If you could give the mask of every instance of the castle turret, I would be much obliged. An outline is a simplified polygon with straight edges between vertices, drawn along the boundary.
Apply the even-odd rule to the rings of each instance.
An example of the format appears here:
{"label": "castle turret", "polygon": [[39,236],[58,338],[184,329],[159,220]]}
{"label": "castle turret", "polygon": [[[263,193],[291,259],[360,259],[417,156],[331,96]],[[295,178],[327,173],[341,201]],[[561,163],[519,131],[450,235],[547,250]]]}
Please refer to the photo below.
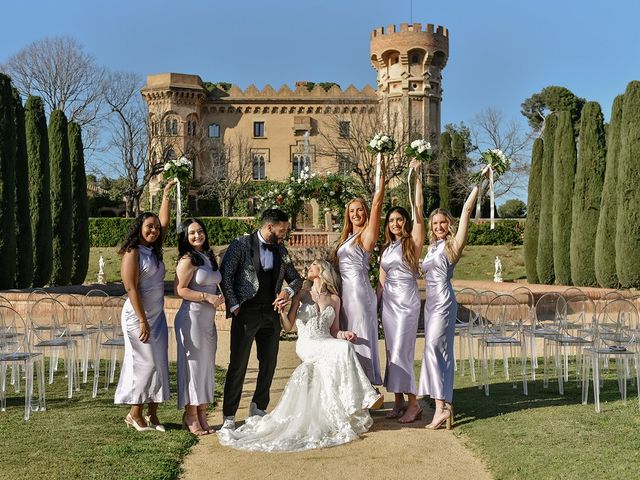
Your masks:
{"label": "castle turret", "polygon": [[396,118],[409,128],[409,132],[427,139],[436,147],[440,132],[442,89],[442,71],[447,63],[449,48],[448,28],[427,24],[423,27],[420,23],[408,24],[404,23],[398,28],[394,25],[378,28],[372,31],[370,39],[371,61],[377,72],[378,95],[383,112],[388,122],[394,122]]}

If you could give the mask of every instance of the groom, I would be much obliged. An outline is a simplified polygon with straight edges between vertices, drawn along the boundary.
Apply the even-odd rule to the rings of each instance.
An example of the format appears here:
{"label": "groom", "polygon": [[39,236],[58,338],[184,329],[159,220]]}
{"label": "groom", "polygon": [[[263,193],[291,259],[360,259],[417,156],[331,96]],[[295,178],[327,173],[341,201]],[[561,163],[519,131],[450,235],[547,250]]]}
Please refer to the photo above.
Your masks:
{"label": "groom", "polygon": [[[277,208],[263,211],[260,228],[252,234],[237,238],[229,246],[223,258],[220,269],[222,274],[221,287],[227,307],[227,317],[232,317],[230,352],[230,361],[224,389],[223,409],[224,421],[223,428],[235,429],[235,415],[240,402],[243,385],[252,345],[255,338],[259,368],[256,387],[250,407],[250,415],[263,415],[269,401],[269,391],[275,370],[281,330],[279,316],[275,309],[285,305],[302,284],[302,280],[294,266],[283,243],[289,228],[289,216]],[[288,285],[280,292],[284,279]]]}

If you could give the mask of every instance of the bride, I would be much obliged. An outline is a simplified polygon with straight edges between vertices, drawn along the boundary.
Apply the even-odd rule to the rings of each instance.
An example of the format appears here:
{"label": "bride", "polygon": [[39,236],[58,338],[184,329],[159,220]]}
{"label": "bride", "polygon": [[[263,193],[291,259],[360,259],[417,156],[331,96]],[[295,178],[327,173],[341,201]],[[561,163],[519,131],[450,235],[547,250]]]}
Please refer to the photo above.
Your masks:
{"label": "bride", "polygon": [[309,266],[307,287],[311,282],[311,288],[303,288],[294,296],[288,315],[281,315],[283,329],[288,332],[296,325],[298,334],[296,352],[302,361],[292,374],[277,405],[272,412],[262,417],[256,415],[248,418],[244,425],[235,430],[221,429],[217,434],[221,444],[244,450],[261,451],[298,451],[340,445],[356,439],[370,428],[372,420],[367,409],[381,406],[384,398],[374,390],[361,367],[351,343],[357,339],[356,334],[350,331],[339,331],[336,312],[340,311],[338,276],[330,263],[324,260],[316,260]]}

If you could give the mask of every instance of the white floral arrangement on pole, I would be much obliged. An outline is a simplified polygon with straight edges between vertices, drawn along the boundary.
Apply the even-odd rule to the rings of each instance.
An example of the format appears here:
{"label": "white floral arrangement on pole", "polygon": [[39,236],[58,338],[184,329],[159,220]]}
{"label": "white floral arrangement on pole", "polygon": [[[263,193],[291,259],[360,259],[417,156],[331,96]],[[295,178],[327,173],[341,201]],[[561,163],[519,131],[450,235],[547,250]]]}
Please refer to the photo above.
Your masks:
{"label": "white floral arrangement on pole", "polygon": [[165,163],[164,167],[163,176],[166,181],[174,178],[177,180],[176,189],[176,230],[179,234],[182,228],[181,223],[181,185],[187,185],[192,180],[193,172],[192,163],[185,157],[183,156],[178,159],[170,160]]}
{"label": "white floral arrangement on pole", "polygon": [[[495,204],[495,200],[494,181],[508,171],[513,161],[508,157],[499,149],[490,149],[481,153],[481,160],[485,165],[482,171],[472,177],[475,180],[479,181],[484,175],[485,168],[488,170],[490,201],[490,209],[491,229],[495,229],[495,220],[494,216]],[[477,201],[480,202],[480,197]]]}
{"label": "white floral arrangement on pole", "polygon": [[377,132],[369,142],[367,147],[369,151],[376,154],[376,167],[375,186],[375,190],[378,191],[380,187],[382,154],[390,154],[394,152],[396,148],[396,143],[392,136],[383,132]]}

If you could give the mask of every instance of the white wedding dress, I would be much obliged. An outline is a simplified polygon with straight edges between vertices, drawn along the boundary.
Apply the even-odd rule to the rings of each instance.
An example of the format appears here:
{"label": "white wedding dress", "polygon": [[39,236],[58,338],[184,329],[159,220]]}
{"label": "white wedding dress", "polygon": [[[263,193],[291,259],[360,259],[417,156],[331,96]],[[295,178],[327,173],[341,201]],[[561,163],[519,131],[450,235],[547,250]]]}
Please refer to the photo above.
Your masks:
{"label": "white wedding dress", "polygon": [[245,424],[235,430],[222,429],[217,433],[221,444],[243,450],[258,451],[297,451],[334,446],[352,441],[368,430],[373,423],[367,408],[376,401],[377,396],[359,362],[352,344],[345,340],[334,338],[328,333],[336,314],[330,305],[320,312],[316,305],[301,303],[296,322],[298,334],[296,352],[303,363],[296,368],[288,382],[277,405],[272,412],[263,417],[255,416],[247,418]]}

